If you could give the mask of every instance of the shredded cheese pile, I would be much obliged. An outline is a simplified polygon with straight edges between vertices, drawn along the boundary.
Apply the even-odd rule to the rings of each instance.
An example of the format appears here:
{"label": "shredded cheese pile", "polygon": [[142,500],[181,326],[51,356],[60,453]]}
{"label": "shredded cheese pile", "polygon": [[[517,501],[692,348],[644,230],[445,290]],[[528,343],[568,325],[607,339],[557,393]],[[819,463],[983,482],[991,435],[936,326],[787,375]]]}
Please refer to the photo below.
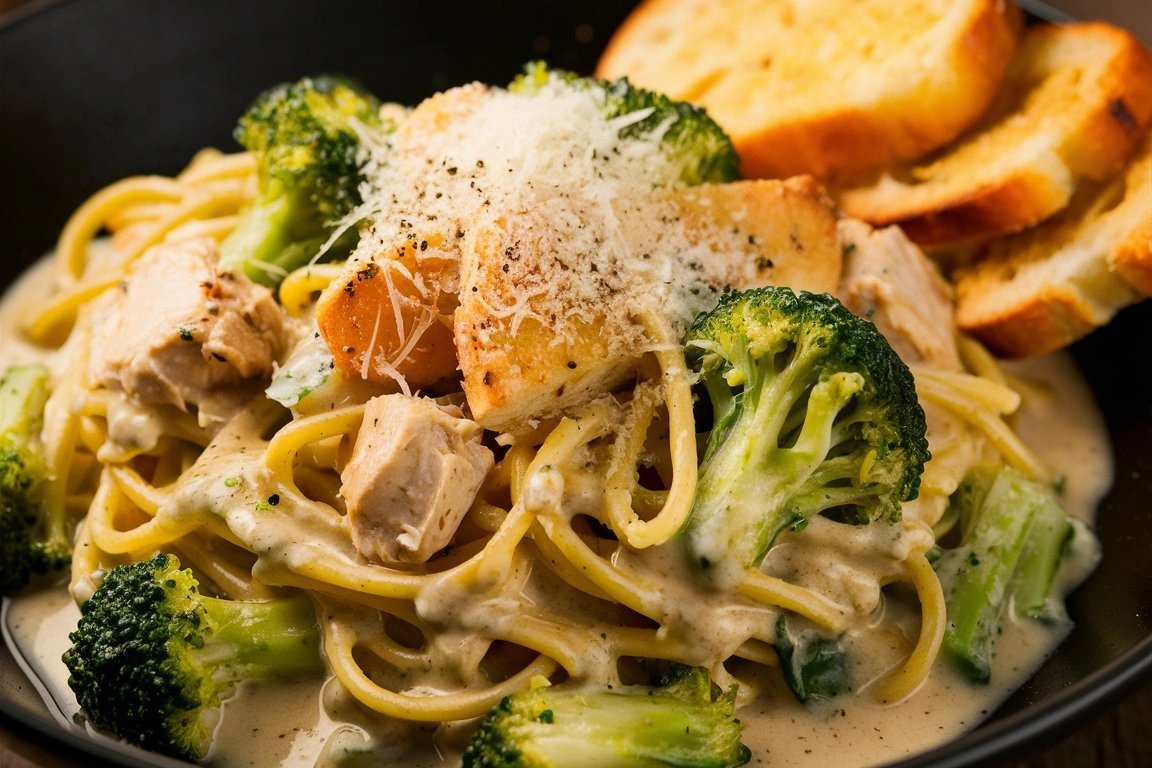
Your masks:
{"label": "shredded cheese pile", "polygon": [[616,350],[646,351],[657,344],[633,318],[653,311],[680,325],[714,302],[716,288],[702,265],[705,254],[687,246],[675,205],[666,191],[680,186],[679,167],[666,156],[659,129],[641,136],[620,137],[623,128],[650,115],[644,110],[612,119],[603,118],[603,94],[596,87],[574,88],[552,81],[530,96],[474,84],[446,92],[423,105],[401,126],[393,142],[374,151],[366,174],[370,180],[365,207],[372,225],[353,258],[368,260],[406,243],[422,258],[482,259],[489,269],[497,259],[502,276],[498,288],[474,285],[484,270],[463,269],[459,292],[475,290],[493,318],[510,319],[513,333],[524,318],[533,317],[555,329],[555,343],[573,343],[574,329],[597,324]]}

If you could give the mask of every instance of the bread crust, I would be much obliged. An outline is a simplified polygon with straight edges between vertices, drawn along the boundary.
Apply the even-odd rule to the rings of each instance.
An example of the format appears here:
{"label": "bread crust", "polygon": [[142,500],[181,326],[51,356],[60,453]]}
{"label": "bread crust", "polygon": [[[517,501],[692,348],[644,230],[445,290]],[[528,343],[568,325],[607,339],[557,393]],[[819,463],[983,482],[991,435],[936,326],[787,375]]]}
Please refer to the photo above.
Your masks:
{"label": "bread crust", "polygon": [[1131,163],[1124,176],[1109,183],[1082,189],[1065,211],[1036,228],[990,242],[976,254],[976,262],[957,272],[957,321],[960,329],[979,339],[995,353],[1009,357],[1029,357],[1060,349],[1109,321],[1118,310],[1152,293],[1152,156],[1146,139],[1141,152]]}
{"label": "bread crust", "polygon": [[778,124],[733,140],[741,158],[741,172],[747,177],[781,178],[803,173],[828,178],[859,173],[918,157],[954,140],[990,106],[1015,51],[1020,18],[1013,3],[992,3],[975,11],[951,41],[946,58],[951,68],[948,85],[937,92],[915,94],[906,100],[880,109],[841,107],[804,122]]}
{"label": "bread crust", "polygon": [[[717,9],[709,0],[646,0],[629,16],[610,41],[596,73],[611,78],[627,75],[637,84],[700,103],[729,132],[742,160],[741,172],[747,177],[785,177],[807,173],[823,178],[864,171],[915,158],[954,139],[988,108],[1015,52],[1021,17],[1014,3],[991,0],[967,0],[942,13],[938,21],[909,33],[913,43],[930,39],[934,42],[902,72],[888,73],[884,55],[872,56],[872,46],[897,50],[912,44],[907,41],[871,41],[843,53],[852,67],[869,74],[859,79],[871,87],[832,89],[825,99],[815,98],[799,107],[774,113],[771,102],[777,90],[791,85],[747,66],[748,59],[788,56],[791,49],[808,58],[812,47],[785,44],[785,36],[809,34],[816,46],[824,29],[791,29],[779,18],[782,4],[769,2]],[[780,24],[780,45],[766,51],[748,50],[719,71],[699,73],[708,66],[682,65],[676,60],[718,43],[729,47],[750,44],[748,35],[735,35],[723,25],[736,29]],[[666,31],[672,19],[682,20],[692,15],[694,23],[677,34]],[[855,12],[852,4],[828,0],[824,5],[833,10],[842,5],[845,15]],[[901,16],[900,3],[885,6],[894,18]],[[917,16],[910,8],[900,23]]]}
{"label": "bread crust", "polygon": [[895,216],[880,212],[872,214],[850,205],[844,205],[850,213],[877,226],[899,225],[912,241],[925,248],[953,245],[984,239],[991,233],[1014,231],[1038,224],[1067,205],[1073,190],[1071,179],[1063,171],[1048,172],[1034,165],[1017,168],[1009,177],[964,191],[952,200],[928,207],[912,216]]}
{"label": "bread crust", "polygon": [[1009,308],[1000,315],[975,318],[964,318],[961,323],[962,330],[980,341],[997,355],[1012,358],[1027,358],[1055,351],[1088,334],[1102,323],[1099,317],[1078,291],[1056,284],[1050,284],[1033,294],[1027,302]]}
{"label": "bread crust", "polygon": [[1145,296],[1152,296],[1152,214],[1124,240],[1117,245],[1112,257],[1112,264],[1125,279]]}
{"label": "bread crust", "polygon": [[1145,296],[1152,296],[1152,132],[1146,138],[1141,151],[1127,172],[1125,182],[1126,196],[1119,213],[1113,214],[1117,222],[1113,232],[1114,246],[1109,256],[1110,264],[1131,285]]}
{"label": "bread crust", "polygon": [[[1073,134],[1065,151],[1069,168],[1089,179],[1103,181],[1115,175],[1124,168],[1152,121],[1152,52],[1126,30],[1103,22],[1080,22],[1076,26],[1111,43],[1115,50],[1108,67],[1098,79],[1101,97],[1084,117],[1080,129]],[[1055,25],[1042,25],[1031,33],[1038,38],[1055,38],[1061,34],[1062,27]]]}
{"label": "bread crust", "polygon": [[977,242],[1028,228],[1065,208],[1080,182],[1105,180],[1121,170],[1152,119],[1152,53],[1127,31],[1098,21],[1064,25],[1045,25],[1029,28],[1005,86],[1005,93],[983,123],[927,165],[896,171],[871,184],[837,191],[838,202],[849,214],[877,225],[899,224],[920,246],[938,247]]}

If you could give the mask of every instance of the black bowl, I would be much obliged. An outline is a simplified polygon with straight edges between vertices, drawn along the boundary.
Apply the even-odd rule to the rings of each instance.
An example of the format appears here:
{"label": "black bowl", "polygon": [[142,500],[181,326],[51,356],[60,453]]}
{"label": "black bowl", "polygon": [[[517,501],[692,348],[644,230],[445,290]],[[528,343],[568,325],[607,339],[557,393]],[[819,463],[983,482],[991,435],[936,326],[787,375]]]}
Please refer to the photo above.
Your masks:
{"label": "black bowl", "polygon": [[[0,29],[0,229],[0,285],[6,285],[52,245],[69,212],[100,186],[133,173],[174,173],[203,145],[234,149],[230,127],[255,94],[271,84],[308,74],[338,72],[354,75],[383,98],[410,104],[437,90],[473,80],[506,83],[528,59],[544,58],[555,65],[587,73],[630,4],[611,0],[559,4],[505,0],[497,11],[480,2],[447,9],[444,4],[339,0],[183,0],[64,0],[13,16]],[[1049,662],[982,727],[940,749],[899,765],[961,766],[1011,756],[1071,728],[1152,676],[1152,560],[1152,443],[1152,390],[1142,375],[1145,365],[1133,342],[1152,337],[1152,303],[1125,311],[1108,327],[1077,344],[1074,351],[1104,411],[1116,458],[1116,484],[1099,511],[1098,532],[1106,554],[1099,569],[1069,600],[1076,629]],[[90,752],[99,749],[55,727],[15,670],[5,649],[0,650],[5,685],[0,686],[0,712]]]}

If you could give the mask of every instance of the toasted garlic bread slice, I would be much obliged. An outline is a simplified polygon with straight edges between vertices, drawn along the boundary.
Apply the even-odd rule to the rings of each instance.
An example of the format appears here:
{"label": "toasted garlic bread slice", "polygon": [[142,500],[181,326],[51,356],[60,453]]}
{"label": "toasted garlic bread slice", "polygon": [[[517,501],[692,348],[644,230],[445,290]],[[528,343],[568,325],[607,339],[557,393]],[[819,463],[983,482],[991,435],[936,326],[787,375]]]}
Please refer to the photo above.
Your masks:
{"label": "toasted garlic bread slice", "polygon": [[[713,305],[722,289],[776,283],[818,292],[834,292],[839,282],[842,258],[832,204],[811,178],[785,181],[751,181],[658,192],[646,201],[618,202],[622,258],[610,260],[556,250],[557,241],[547,239],[548,224],[529,212],[516,216],[503,216],[475,226],[463,253],[460,280],[460,306],[455,315],[455,336],[464,389],[473,417],[487,429],[505,432],[525,431],[537,420],[553,417],[617,386],[633,376],[642,356],[659,344],[646,323],[686,325],[697,312]],[[613,237],[600,232],[593,240],[607,250]],[[568,276],[576,273],[583,287],[569,287]]]}
{"label": "toasted garlic bread slice", "polygon": [[1029,357],[1058,349],[1108,322],[1118,310],[1146,295],[1152,295],[1152,154],[1146,139],[1139,155],[1133,160],[1123,177],[1109,184],[1082,188],[1067,209],[1038,227],[989,243],[974,265],[957,273],[958,327],[982,341],[996,354],[1011,357]]}
{"label": "toasted garlic bread slice", "polygon": [[1089,22],[1064,25],[1043,25],[1028,29],[1007,79],[1002,96],[982,123],[930,162],[883,176],[878,182],[838,193],[839,204],[851,215],[875,224],[900,224],[914,241],[929,247],[976,241],[1030,227],[1065,207],[1082,179],[1104,180],[1120,170],[1152,119],[1152,53],[1128,32],[1105,23]]}
{"label": "toasted garlic bread slice", "polygon": [[1148,135],[1139,155],[1134,160],[1125,176],[1125,197],[1122,211],[1116,213],[1113,228],[1114,243],[1109,253],[1110,265],[1144,296],[1152,296],[1152,134]]}
{"label": "toasted garlic bread slice", "polygon": [[805,173],[823,177],[866,170],[917,157],[952,140],[977,119],[993,100],[1016,46],[1020,16],[1013,2],[998,0],[895,0],[888,2],[821,0],[799,3],[775,0],[646,0],[632,14],[610,40],[596,73],[609,79],[627,75],[635,84],[700,104],[729,133],[741,158],[745,177],[785,177]]}

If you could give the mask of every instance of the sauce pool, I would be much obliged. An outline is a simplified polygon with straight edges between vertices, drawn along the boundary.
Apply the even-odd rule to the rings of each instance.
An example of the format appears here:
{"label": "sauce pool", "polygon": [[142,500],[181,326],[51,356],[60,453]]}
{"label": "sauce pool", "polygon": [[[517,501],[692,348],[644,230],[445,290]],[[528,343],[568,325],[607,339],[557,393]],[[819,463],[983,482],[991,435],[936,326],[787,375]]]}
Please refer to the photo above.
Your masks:
{"label": "sauce pool", "polygon": [[[894,760],[938,746],[974,727],[1035,672],[1068,632],[1069,626],[1052,627],[1033,622],[1011,622],[997,643],[990,685],[974,687],[939,662],[922,688],[899,705],[880,705],[865,692],[813,706],[800,705],[785,690],[742,707],[737,714],[745,724],[744,741],[753,751],[752,765],[793,766],[867,766]],[[439,766],[459,763],[459,748],[469,733],[468,725],[427,726],[389,721],[361,710],[333,680],[246,684],[226,704],[210,764],[220,766],[315,766],[356,765],[355,755],[374,765],[382,762],[418,766]],[[1112,464],[1106,432],[1089,390],[1068,354],[1056,354],[1045,358],[1006,366],[1024,400],[1013,424],[1022,439],[1065,479],[1064,502],[1070,513],[1091,524],[1096,505],[1111,484]],[[4,634],[40,683],[66,728],[78,708],[66,681],[68,673],[60,659],[80,613],[63,586],[11,599]],[[22,312],[51,290],[50,264],[45,259],[12,287],[0,305],[0,366],[35,359],[43,354],[19,340],[15,325]],[[1092,568],[1095,553],[1088,550],[1073,570]],[[892,653],[891,648],[876,647],[861,652]]]}

